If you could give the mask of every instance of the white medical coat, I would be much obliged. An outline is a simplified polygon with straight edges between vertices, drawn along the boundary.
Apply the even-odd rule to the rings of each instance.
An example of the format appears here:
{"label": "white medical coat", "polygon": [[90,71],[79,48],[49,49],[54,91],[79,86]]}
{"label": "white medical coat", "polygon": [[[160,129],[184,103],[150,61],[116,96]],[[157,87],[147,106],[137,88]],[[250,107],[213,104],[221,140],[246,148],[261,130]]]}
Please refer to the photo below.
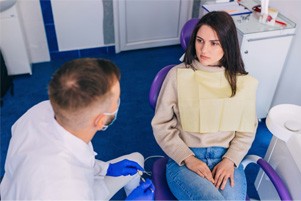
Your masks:
{"label": "white medical coat", "polygon": [[95,200],[104,199],[108,194],[108,190],[102,176],[107,173],[108,163],[100,161],[95,162],[95,154],[91,143],[87,144],[67,131],[56,122],[52,108],[49,101],[43,101],[30,109],[12,126],[12,136],[9,147],[5,167],[5,173],[1,185],[1,196],[2,200],[18,200],[22,199],[33,200]]}

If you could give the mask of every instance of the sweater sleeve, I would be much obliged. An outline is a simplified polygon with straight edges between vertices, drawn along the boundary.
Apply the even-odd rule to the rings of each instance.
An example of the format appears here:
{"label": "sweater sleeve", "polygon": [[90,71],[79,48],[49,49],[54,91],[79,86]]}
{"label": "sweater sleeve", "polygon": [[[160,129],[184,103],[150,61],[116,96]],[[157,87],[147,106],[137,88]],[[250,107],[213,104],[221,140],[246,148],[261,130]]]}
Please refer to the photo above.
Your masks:
{"label": "sweater sleeve", "polygon": [[180,132],[182,132],[178,129],[179,123],[176,114],[178,110],[177,83],[177,67],[175,67],[170,70],[165,79],[161,88],[160,93],[158,97],[156,107],[155,114],[152,120],[152,126],[154,135],[157,142],[162,149],[166,154],[180,165],[183,165],[183,160],[189,156],[194,154],[180,137]]}
{"label": "sweater sleeve", "polygon": [[248,152],[254,140],[258,124],[257,118],[254,122],[256,128],[254,132],[235,132],[235,136],[230,143],[230,145],[227,151],[224,155],[223,158],[225,157],[233,161],[236,167],[238,167],[241,162]]}

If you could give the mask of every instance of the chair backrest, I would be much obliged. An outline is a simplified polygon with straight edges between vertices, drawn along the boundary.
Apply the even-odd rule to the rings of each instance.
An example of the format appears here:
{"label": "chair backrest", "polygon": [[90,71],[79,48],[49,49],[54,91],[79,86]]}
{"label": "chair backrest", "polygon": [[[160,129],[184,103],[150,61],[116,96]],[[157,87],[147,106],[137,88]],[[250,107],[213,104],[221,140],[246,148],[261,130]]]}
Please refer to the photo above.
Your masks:
{"label": "chair backrest", "polygon": [[186,50],[187,47],[189,43],[190,39],[190,37],[194,29],[194,28],[198,22],[200,20],[197,18],[193,18],[191,19],[185,23],[181,30],[180,37],[180,43],[183,49]]}
{"label": "chair backrest", "polygon": [[170,65],[166,66],[159,71],[155,77],[151,85],[150,91],[149,94],[149,103],[152,109],[154,109],[156,108],[156,104],[159,93],[163,82],[167,74],[171,68],[175,66],[174,64],[172,65]]}

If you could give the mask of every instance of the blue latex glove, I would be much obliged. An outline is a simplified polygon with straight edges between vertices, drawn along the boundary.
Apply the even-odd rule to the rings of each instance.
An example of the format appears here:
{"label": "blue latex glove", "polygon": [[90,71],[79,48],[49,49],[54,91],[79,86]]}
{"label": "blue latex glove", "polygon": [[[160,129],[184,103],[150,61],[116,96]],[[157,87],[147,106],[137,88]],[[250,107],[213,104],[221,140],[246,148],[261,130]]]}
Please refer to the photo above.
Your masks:
{"label": "blue latex glove", "polygon": [[154,200],[154,192],[155,188],[151,180],[147,179],[145,180],[147,181],[140,183],[140,185],[135,189],[134,189],[126,199],[127,200]]}
{"label": "blue latex glove", "polygon": [[136,162],[125,159],[121,161],[116,163],[111,164],[110,162],[107,172],[106,176],[122,176],[133,175],[137,173],[137,169],[138,170],[144,171],[144,169],[137,163]]}

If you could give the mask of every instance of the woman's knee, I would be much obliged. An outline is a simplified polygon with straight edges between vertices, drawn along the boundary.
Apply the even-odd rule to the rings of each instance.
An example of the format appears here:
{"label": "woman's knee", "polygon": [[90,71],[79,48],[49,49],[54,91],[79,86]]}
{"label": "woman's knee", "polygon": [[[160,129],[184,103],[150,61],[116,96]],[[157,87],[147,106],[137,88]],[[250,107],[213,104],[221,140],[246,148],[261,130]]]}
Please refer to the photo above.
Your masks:
{"label": "woman's knee", "polygon": [[167,173],[166,175],[168,184],[171,190],[176,197],[181,200],[224,200],[223,196],[220,193],[211,182],[206,179],[199,176],[184,166],[179,166],[174,163],[169,163],[167,167]]}
{"label": "woman's knee", "polygon": [[144,167],[144,159],[143,155],[138,152],[133,152],[133,153],[121,156],[117,158],[107,161],[107,162],[111,163],[115,163],[123,160],[126,159],[137,162],[141,167]]}
{"label": "woman's knee", "polygon": [[247,186],[245,174],[243,169],[241,165],[236,169],[235,168],[234,179],[235,183],[234,187],[231,187],[229,183],[229,180],[224,190],[222,191],[221,192],[225,198],[225,199],[230,200],[245,200],[247,192]]}

